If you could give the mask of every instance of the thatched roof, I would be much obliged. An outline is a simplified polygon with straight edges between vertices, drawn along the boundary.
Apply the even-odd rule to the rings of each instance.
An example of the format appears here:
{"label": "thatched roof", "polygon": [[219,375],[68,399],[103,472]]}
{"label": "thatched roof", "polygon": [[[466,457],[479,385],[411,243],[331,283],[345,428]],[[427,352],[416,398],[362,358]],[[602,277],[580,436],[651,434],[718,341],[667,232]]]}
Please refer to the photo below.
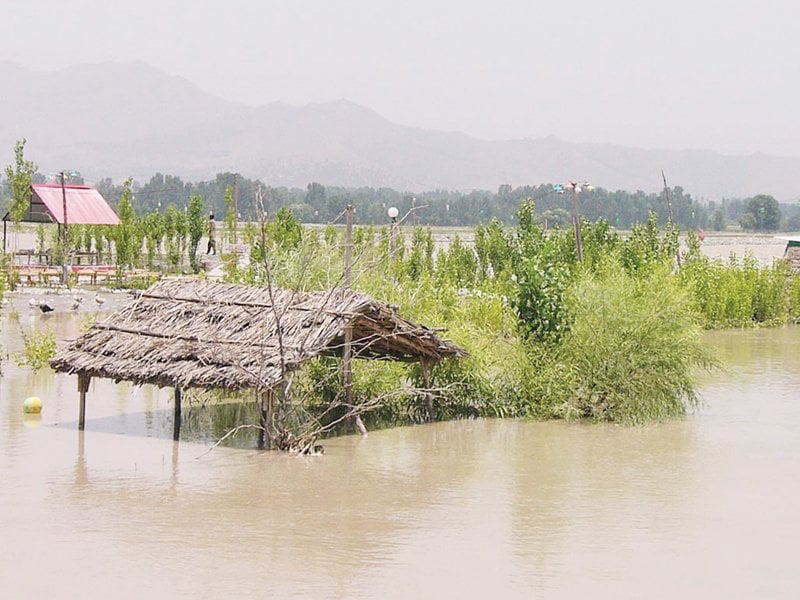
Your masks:
{"label": "thatched roof", "polygon": [[[463,349],[439,337],[431,330],[400,317],[395,309],[362,293],[342,289],[308,293],[273,289],[272,300],[268,289],[187,279],[165,279],[140,294],[131,302],[101,322],[60,352],[50,363],[56,371],[166,386],[196,387],[214,389],[240,389],[272,386],[281,379],[281,344],[287,372],[298,368],[302,362],[319,355],[342,355],[345,326],[351,325],[352,333],[354,357],[407,361],[432,360],[466,355]],[[279,340],[276,315],[280,321],[282,334]]]}

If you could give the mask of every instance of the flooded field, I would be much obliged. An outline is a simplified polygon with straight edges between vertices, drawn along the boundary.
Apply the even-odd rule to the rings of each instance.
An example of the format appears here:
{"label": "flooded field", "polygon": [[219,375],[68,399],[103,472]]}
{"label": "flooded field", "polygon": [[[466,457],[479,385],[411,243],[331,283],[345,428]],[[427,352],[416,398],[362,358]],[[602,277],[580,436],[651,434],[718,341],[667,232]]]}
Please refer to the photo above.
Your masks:
{"label": "flooded field", "polygon": [[[208,452],[212,444],[238,416],[204,406],[202,395],[190,399],[182,441],[172,442],[172,391],[93,379],[88,397],[86,432],[77,431],[77,378],[18,368],[7,355],[0,384],[0,532],[0,589],[7,598],[323,597],[672,598],[680,597],[793,598],[800,584],[794,552],[800,543],[800,522],[794,517],[800,497],[800,330],[787,328],[708,334],[707,343],[717,348],[728,369],[702,381],[703,408],[685,420],[645,427],[483,420],[432,424],[327,440],[325,456],[304,457],[258,452],[246,437]],[[62,341],[74,338],[98,308],[90,294],[79,311],[65,309],[69,296],[50,295],[57,310],[47,316],[27,307],[28,292],[17,294],[2,321],[3,346],[12,354],[21,348],[19,327],[49,325]],[[23,416],[22,400],[35,393],[45,402],[40,419]],[[125,294],[107,294],[101,315],[128,298]]]}
{"label": "flooded field", "polygon": [[[745,253],[749,253],[763,263],[768,264],[775,258],[783,257],[786,242],[779,240],[772,234],[750,234],[738,233],[716,234],[708,231],[701,245],[702,250],[708,257],[727,259],[732,255],[740,259],[744,257]],[[431,227],[434,242],[440,247],[447,247],[457,234],[465,244],[471,245],[474,240],[474,227]],[[29,229],[18,233],[9,233],[8,249],[32,249],[36,247],[36,236],[33,230]],[[408,226],[400,228],[408,238],[411,234],[412,229]],[[311,229],[321,230],[321,226],[313,225],[306,225]],[[206,238],[202,238],[200,244],[201,249],[206,246]],[[17,260],[24,262],[30,260],[26,257]],[[627,235],[626,231],[621,235]]]}
{"label": "flooded field", "polygon": [[[770,264],[775,259],[783,257],[786,242],[778,239],[773,234],[713,234],[707,233],[701,244],[701,250],[706,256],[728,260],[732,255],[740,261],[747,253],[763,264]],[[474,241],[473,228],[441,228],[432,228],[434,240],[440,246],[447,247],[456,235],[464,242],[471,245]],[[686,249],[685,238],[681,238],[684,253]],[[624,231],[622,235],[628,235]]]}

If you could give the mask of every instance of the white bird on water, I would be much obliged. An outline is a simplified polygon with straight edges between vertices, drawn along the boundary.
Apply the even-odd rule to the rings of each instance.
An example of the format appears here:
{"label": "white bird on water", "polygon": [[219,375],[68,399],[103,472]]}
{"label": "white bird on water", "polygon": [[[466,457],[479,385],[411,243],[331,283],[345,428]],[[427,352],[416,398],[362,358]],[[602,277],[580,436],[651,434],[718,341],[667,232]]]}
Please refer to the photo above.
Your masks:
{"label": "white bird on water", "polygon": [[95,302],[99,305],[101,305],[105,303],[105,298],[103,298],[97,294],[95,296]]}
{"label": "white bird on water", "polygon": [[40,304],[40,301],[34,297],[31,297],[28,302],[29,306],[33,308],[38,308]]}

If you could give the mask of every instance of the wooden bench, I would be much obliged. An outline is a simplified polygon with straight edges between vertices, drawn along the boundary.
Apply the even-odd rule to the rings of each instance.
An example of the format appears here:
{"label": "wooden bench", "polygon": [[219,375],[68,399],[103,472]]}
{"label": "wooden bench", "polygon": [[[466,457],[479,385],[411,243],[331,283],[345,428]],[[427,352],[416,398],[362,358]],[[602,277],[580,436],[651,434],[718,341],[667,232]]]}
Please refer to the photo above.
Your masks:
{"label": "wooden bench", "polygon": [[61,283],[62,279],[62,270],[55,268],[46,268],[40,272],[40,278],[42,282],[47,285],[57,285]]}
{"label": "wooden bench", "polygon": [[49,251],[40,252],[33,249],[19,249],[14,253],[15,259],[15,264],[25,264],[23,261],[17,261],[15,257],[25,258],[27,259],[26,264],[31,265],[33,256],[37,259],[35,264],[43,265],[50,265],[51,259],[51,252]]}
{"label": "wooden bench", "polygon": [[85,262],[86,265],[97,265],[97,252],[72,252],[70,255],[71,263],[77,266],[81,266]]}
{"label": "wooden bench", "polygon": [[32,286],[40,282],[40,269],[30,268],[23,268],[25,267],[16,269],[16,271],[20,278],[20,282],[28,285]]}
{"label": "wooden bench", "polygon": [[76,281],[79,285],[82,281],[81,278],[84,278],[83,283],[87,283],[86,279],[91,285],[95,285],[97,280],[97,272],[95,269],[83,268],[75,269],[74,272],[76,277]]}

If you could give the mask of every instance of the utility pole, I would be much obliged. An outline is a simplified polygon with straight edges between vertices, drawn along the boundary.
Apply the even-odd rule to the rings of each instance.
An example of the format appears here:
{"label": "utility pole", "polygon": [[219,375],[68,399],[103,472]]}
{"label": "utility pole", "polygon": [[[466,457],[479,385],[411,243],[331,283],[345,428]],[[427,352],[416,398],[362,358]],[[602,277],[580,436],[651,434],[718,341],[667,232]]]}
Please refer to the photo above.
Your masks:
{"label": "utility pole", "polygon": [[62,285],[66,285],[67,281],[67,263],[68,241],[68,226],[67,203],[65,187],[65,173],[62,169],[60,173],[60,178],[62,193],[63,222],[62,229],[62,250],[61,254],[62,262]]}
{"label": "utility pole", "polygon": [[234,214],[235,216],[233,234],[233,244],[236,245],[237,243],[238,215],[239,215],[238,208],[238,173],[234,175],[233,192]]}
{"label": "utility pole", "polygon": [[580,188],[578,184],[573,182],[569,184],[571,190],[572,208],[573,214],[572,216],[575,240],[576,241],[577,257],[579,262],[582,263],[584,259],[583,254],[582,243],[581,226],[579,210],[577,195]]}
{"label": "utility pole", "polygon": [[387,213],[390,218],[390,259],[394,260],[397,250],[397,228],[398,230],[397,217],[400,211],[395,207],[393,206],[389,208]]}

